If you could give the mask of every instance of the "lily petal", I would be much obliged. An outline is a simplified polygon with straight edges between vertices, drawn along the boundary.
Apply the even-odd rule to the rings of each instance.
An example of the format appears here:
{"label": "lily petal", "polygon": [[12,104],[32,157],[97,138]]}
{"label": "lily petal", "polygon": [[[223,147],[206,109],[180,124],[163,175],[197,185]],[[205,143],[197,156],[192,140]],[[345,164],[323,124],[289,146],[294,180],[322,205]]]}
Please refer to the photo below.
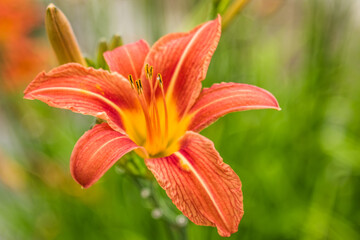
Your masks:
{"label": "lily petal", "polygon": [[[176,33],[167,35],[158,40],[151,49],[145,61],[154,68],[154,74],[158,73],[162,74],[164,87],[166,96],[167,103],[173,97],[177,105],[180,117],[190,108],[198,96],[201,89],[201,81],[205,79],[208,67],[212,56],[217,46],[221,33],[221,19],[220,16],[216,19],[205,23],[186,33]],[[153,81],[153,87],[157,83]]]}
{"label": "lily petal", "polygon": [[42,72],[31,82],[24,92],[26,99],[37,99],[42,101],[51,106],[60,108],[69,109],[75,112],[86,114],[101,118],[107,120],[112,127],[117,130],[123,132],[123,128],[122,117],[126,117],[122,110],[139,109],[139,104],[137,100],[135,91],[132,90],[127,80],[116,73],[111,74],[106,71],[87,68],[75,63],[69,63],[61,66],[52,70],[48,73]]}
{"label": "lily petal", "polygon": [[117,72],[127,78],[130,73],[133,76],[135,80],[139,79],[144,65],[144,60],[150,49],[148,43],[144,40],[139,40],[139,41],[116,48],[114,50],[105,52],[104,57],[111,71]]}
{"label": "lily petal", "polygon": [[170,156],[156,159],[146,159],[146,163],[161,186],[167,193],[179,210],[193,222],[198,225],[217,226],[220,236],[228,236],[237,231],[239,223],[243,215],[243,199],[240,179],[236,174],[228,165],[224,163],[210,140],[194,132],[187,132],[181,141],[181,149]]}
{"label": "lily petal", "polygon": [[279,104],[274,96],[269,92],[261,88],[252,85],[235,83],[221,83],[219,84],[215,84],[209,88],[203,89],[203,90],[196,102],[189,112],[192,119],[189,126],[189,130],[198,132],[205,128],[218,119],[226,114],[231,112],[255,109],[265,109],[270,108],[280,110]]}
{"label": "lily petal", "polygon": [[113,165],[125,154],[139,147],[125,135],[113,130],[107,123],[103,123],[98,125],[97,125],[92,129],[86,132],[77,142],[72,153],[70,163],[70,170],[73,177],[79,184],[85,188],[89,187],[94,183]]}

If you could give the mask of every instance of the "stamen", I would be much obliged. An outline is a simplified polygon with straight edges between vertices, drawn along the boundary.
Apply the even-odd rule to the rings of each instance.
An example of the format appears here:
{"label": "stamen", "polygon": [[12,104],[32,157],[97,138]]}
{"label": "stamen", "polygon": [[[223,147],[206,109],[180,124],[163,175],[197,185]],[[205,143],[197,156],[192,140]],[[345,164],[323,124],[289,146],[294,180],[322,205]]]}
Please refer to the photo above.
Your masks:
{"label": "stamen", "polygon": [[146,63],[145,68],[146,77],[149,79],[149,65],[147,64]]}
{"label": "stamen", "polygon": [[[141,79],[134,81],[132,75],[128,76],[132,89],[136,88],[137,93],[138,93],[137,97],[143,111],[146,123],[146,142],[150,145],[157,149],[158,148],[160,149],[164,147],[168,144],[167,141],[169,128],[168,124],[168,113],[164,90],[163,82],[162,77],[160,73],[157,74],[155,82],[153,82],[154,67],[146,63],[144,67],[146,80],[149,80],[150,84],[154,87],[150,88],[150,94],[149,103],[146,99],[144,93]],[[163,102],[165,122],[165,128],[161,127],[161,120],[156,99],[156,89],[159,85]],[[158,137],[154,138],[155,135],[161,136],[161,138]]]}
{"label": "stamen", "polygon": [[167,139],[168,135],[168,115],[166,102],[165,97],[163,85],[163,82],[162,77],[160,73],[158,73],[157,76],[157,80],[158,80],[162,95],[163,103],[164,107],[165,123],[165,139]]}
{"label": "stamen", "polygon": [[[151,89],[150,94],[150,103],[152,106],[153,104],[156,109],[157,107],[155,99],[155,94],[156,90],[154,89],[157,89],[153,87],[149,88]],[[149,74],[147,74],[147,77],[149,81],[149,83],[152,87],[153,83],[152,84],[153,73],[153,67],[151,66],[149,70]],[[156,111],[157,113],[157,108]]]}
{"label": "stamen", "polygon": [[162,80],[162,77],[160,73],[158,73],[157,75],[157,79],[159,82],[161,88],[163,84]]}
{"label": "stamen", "polygon": [[[152,90],[151,93],[151,101],[152,111],[153,115],[152,116],[154,120],[154,128],[158,135],[160,136],[162,135],[161,131],[161,127],[159,113],[157,103],[155,97],[155,91]],[[150,71],[150,75],[151,79],[150,82],[151,82],[153,74],[153,69],[151,66]],[[159,137],[158,140],[162,141],[161,137],[160,139]]]}
{"label": "stamen", "polygon": [[149,111],[148,105],[147,105],[145,97],[143,93],[143,88],[142,83],[140,79],[138,79],[135,83],[138,95],[138,99],[142,108],[144,115],[146,123],[147,139],[148,139],[150,144],[153,142],[153,137],[151,129],[152,129],[151,120],[150,116]]}
{"label": "stamen", "polygon": [[135,82],[138,95],[142,95],[143,91],[143,89],[142,84],[140,79]]}
{"label": "stamen", "polygon": [[161,132],[161,127],[159,114],[156,102],[154,99],[153,110],[154,115],[153,113],[153,115],[156,121],[154,122],[155,128],[157,132],[157,134],[159,134],[160,136]]}
{"label": "stamen", "polygon": [[138,81],[135,82],[138,95],[140,95],[140,89]]}
{"label": "stamen", "polygon": [[[152,118],[150,119],[154,120],[153,123],[155,131],[160,135],[161,133],[160,120],[157,106],[153,89],[154,88],[151,88],[150,97],[150,104],[149,104],[152,108],[151,114],[150,114]],[[148,64],[145,64],[145,69],[146,77],[149,81],[151,85],[152,83],[153,71],[153,67]]]}
{"label": "stamen", "polygon": [[149,80],[152,80],[153,74],[153,66],[151,66],[149,72]]}
{"label": "stamen", "polygon": [[141,95],[143,93],[143,89],[141,80],[140,79],[138,80],[139,86],[139,90]]}
{"label": "stamen", "polygon": [[130,84],[132,89],[134,89],[134,83],[133,78],[131,74],[129,74],[128,77]]}

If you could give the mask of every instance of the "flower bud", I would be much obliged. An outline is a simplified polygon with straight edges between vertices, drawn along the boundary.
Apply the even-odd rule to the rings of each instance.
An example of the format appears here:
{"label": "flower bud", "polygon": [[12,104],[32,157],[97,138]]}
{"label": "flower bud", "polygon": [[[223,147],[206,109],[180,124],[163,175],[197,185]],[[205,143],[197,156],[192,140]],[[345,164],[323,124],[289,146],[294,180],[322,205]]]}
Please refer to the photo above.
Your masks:
{"label": "flower bud", "polygon": [[79,63],[86,66],[86,62],[82,55],[75,36],[73,32],[72,28],[69,22],[66,17],[61,10],[57,8],[54,4],[49,4],[46,11],[45,24],[48,37],[54,51],[60,64],[66,64],[64,63],[74,62]]}
{"label": "flower bud", "polygon": [[116,34],[114,35],[113,36],[109,44],[109,50],[112,50],[118,47],[123,45],[123,42],[121,36],[120,36]]}
{"label": "flower bud", "polygon": [[108,69],[108,67],[103,55],[104,53],[104,52],[108,51],[108,45],[105,39],[101,39],[98,45],[97,60],[97,68]]}

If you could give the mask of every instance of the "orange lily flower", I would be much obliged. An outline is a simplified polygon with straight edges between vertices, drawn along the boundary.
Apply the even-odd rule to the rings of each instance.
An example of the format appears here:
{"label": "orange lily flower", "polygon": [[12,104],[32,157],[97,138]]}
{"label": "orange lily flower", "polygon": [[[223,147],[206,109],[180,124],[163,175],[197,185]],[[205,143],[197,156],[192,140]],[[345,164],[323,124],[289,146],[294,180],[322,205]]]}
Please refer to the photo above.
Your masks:
{"label": "orange lily flower", "polygon": [[279,105],[273,95],[265,90],[251,85],[235,83],[224,83],[216,84],[209,88],[201,90],[201,81],[205,78],[211,58],[217,46],[221,33],[221,16],[216,19],[205,23],[186,33],[175,33],[164,36],[151,47],[143,40],[117,48],[104,54],[111,71],[97,70],[72,63],[63,65],[47,73],[40,73],[25,91],[25,98],[41,100],[51,106],[68,109],[79,113],[91,115],[107,121],[99,124],[84,134],[75,145],[71,158],[70,167],[73,178],[81,185],[86,188],[92,185],[114,164],[125,154],[133,150],[145,160],[146,165],[180,211],[197,225],[216,226],[221,236],[228,236],[237,231],[239,223],[243,215],[243,199],[240,179],[230,167],[224,163],[211,141],[197,133],[221,117],[229,112],[266,108],[279,109]]}

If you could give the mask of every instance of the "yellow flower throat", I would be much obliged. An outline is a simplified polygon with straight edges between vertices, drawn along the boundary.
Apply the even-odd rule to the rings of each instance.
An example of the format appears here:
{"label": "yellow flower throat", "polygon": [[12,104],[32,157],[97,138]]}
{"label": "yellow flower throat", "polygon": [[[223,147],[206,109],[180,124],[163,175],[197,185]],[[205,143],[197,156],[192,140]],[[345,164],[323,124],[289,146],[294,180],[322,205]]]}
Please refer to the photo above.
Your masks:
{"label": "yellow flower throat", "polygon": [[[189,117],[184,117],[179,119],[176,103],[172,97],[167,100],[164,92],[163,81],[161,74],[157,73],[155,85],[151,90],[150,99],[147,100],[143,92],[143,87],[140,79],[135,81],[133,79],[132,75],[128,76],[132,90],[137,92],[138,108],[124,111],[124,126],[128,135],[136,144],[145,148],[150,158],[164,157],[170,155],[179,149],[179,145],[178,141],[180,137],[184,135],[189,123]],[[145,69],[146,77],[152,87],[153,73],[153,68],[146,64]],[[140,151],[136,151],[138,155],[144,158],[147,157]],[[161,94],[154,94],[159,87],[161,91]],[[172,94],[168,92],[167,94]]]}

